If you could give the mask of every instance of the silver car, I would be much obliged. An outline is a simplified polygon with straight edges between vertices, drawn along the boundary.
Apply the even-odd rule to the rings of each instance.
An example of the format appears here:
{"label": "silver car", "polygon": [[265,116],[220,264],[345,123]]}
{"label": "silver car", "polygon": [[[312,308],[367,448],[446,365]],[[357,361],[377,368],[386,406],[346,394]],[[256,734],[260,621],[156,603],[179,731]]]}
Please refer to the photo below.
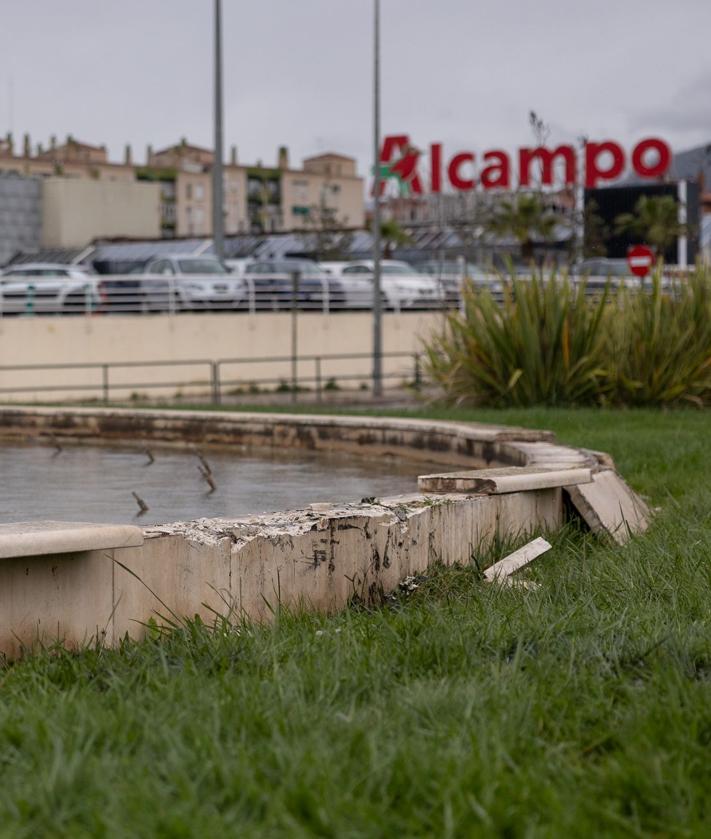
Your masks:
{"label": "silver car", "polygon": [[65,314],[81,314],[98,310],[100,302],[96,277],[81,267],[72,265],[48,263],[26,263],[8,267],[0,273],[0,315]]}
{"label": "silver car", "polygon": [[[435,308],[442,304],[443,296],[437,282],[431,277],[421,274],[406,262],[385,259],[381,261],[381,289],[386,306],[393,311]],[[372,283],[374,267],[372,260],[361,260],[347,263],[340,271],[340,277],[345,281],[354,278],[368,279]]]}
{"label": "silver car", "polygon": [[188,310],[228,310],[237,308],[247,298],[247,286],[244,280],[230,272],[220,261],[213,257],[203,256],[168,255],[151,260],[146,266],[142,279],[144,296],[150,299],[158,299],[162,290],[171,307]]}

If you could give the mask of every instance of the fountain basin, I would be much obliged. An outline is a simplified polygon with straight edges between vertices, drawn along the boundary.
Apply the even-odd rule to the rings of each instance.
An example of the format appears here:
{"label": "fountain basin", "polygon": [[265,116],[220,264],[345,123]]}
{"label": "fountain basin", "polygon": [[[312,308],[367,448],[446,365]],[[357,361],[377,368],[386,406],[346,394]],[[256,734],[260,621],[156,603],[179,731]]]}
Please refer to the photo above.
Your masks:
{"label": "fountain basin", "polygon": [[606,455],[556,444],[551,432],[452,422],[388,418],[169,411],[0,408],[0,441],[53,440],[61,446],[69,443],[159,445],[185,450],[197,446],[209,453],[217,446],[236,450],[305,451],[333,456],[358,454],[413,465],[424,474],[435,464],[460,470],[502,466],[536,467],[561,474],[555,485],[497,494],[412,492],[381,498],[371,492],[358,503],[343,503],[343,498],[322,499],[296,510],[258,515],[232,515],[168,522],[143,528],[143,545],[9,558],[0,561],[0,649],[12,657],[37,643],[59,641],[73,648],[94,641],[114,645],[127,635],[140,639],[150,618],[173,620],[192,617],[265,620],[280,607],[332,610],[342,608],[354,595],[367,602],[394,588],[404,577],[423,572],[431,563],[468,563],[479,556],[495,538],[511,540],[558,529],[565,518],[564,491],[567,479],[584,480],[614,466]]}

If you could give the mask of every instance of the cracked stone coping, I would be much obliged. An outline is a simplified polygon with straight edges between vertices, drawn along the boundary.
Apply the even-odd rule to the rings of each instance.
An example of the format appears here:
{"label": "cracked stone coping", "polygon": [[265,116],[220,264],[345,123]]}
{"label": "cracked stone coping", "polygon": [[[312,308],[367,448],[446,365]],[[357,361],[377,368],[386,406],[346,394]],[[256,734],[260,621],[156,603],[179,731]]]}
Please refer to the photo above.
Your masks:
{"label": "cracked stone coping", "polygon": [[144,542],[144,536],[141,528],[129,525],[60,522],[56,521],[41,521],[37,522],[21,522],[9,524],[0,524],[0,559],[30,556],[36,556],[141,546]]}
{"label": "cracked stone coping", "polygon": [[331,523],[351,518],[370,519],[381,519],[385,517],[388,523],[400,522],[405,523],[425,507],[461,501],[470,496],[460,493],[439,494],[433,498],[415,493],[358,503],[342,504],[326,502],[314,503],[303,509],[282,512],[258,514],[232,518],[201,518],[191,521],[182,521],[148,527],[143,531],[147,540],[167,536],[182,536],[194,544],[215,545],[226,538],[238,549],[259,536],[275,540],[285,537],[295,537],[309,532],[329,530]]}
{"label": "cracked stone coping", "polygon": [[468,492],[480,494],[498,494],[531,491],[548,488],[563,487],[592,482],[592,473],[590,468],[554,468],[535,466],[494,468],[418,476],[418,487],[421,492]]}

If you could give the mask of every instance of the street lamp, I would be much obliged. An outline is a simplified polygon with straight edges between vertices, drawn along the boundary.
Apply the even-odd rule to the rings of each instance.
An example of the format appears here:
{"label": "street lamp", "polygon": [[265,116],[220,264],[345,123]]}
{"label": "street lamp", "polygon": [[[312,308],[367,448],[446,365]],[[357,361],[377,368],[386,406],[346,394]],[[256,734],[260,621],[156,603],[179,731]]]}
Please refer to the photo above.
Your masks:
{"label": "street lamp", "polygon": [[215,255],[222,262],[224,258],[223,161],[223,107],[222,84],[222,42],[221,19],[221,0],[215,0],[214,7],[214,157],[212,171],[212,188],[213,194],[212,217],[213,240]]}
{"label": "street lamp", "polygon": [[372,236],[373,242],[373,367],[373,397],[381,397],[383,392],[382,373],[382,308],[381,285],[381,219],[380,196],[382,181],[380,166],[380,0],[374,0],[374,61],[373,114],[374,170],[374,195]]}

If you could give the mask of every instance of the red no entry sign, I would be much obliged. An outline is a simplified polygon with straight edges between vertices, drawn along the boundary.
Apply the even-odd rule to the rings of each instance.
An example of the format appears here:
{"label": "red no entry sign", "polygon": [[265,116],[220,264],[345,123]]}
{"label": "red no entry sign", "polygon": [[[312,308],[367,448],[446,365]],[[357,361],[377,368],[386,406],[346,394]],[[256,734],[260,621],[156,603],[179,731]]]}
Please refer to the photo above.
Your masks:
{"label": "red no entry sign", "polygon": [[632,247],[628,250],[627,257],[628,264],[631,271],[635,276],[644,277],[648,275],[654,263],[655,256],[653,251],[648,247],[644,245],[637,245]]}

